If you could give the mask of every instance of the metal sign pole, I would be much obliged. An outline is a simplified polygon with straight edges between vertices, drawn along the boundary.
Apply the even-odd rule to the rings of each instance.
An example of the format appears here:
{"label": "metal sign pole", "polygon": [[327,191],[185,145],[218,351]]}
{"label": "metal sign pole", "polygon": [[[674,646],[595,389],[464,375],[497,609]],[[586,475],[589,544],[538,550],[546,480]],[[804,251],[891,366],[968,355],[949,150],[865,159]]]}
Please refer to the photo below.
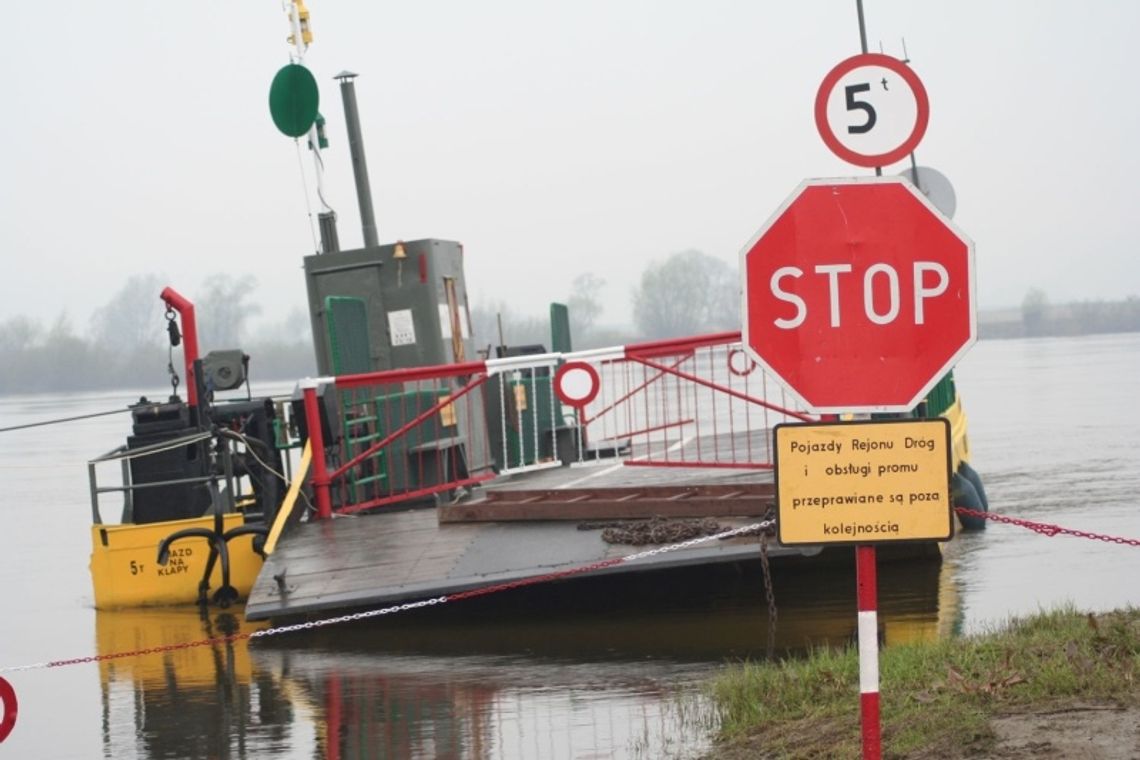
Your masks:
{"label": "metal sign pole", "polygon": [[[858,627],[862,733],[864,760],[878,760],[881,755],[881,746],[878,679],[877,594],[876,553],[873,545],[858,545],[856,549],[856,556]],[[865,55],[868,51],[864,13],[862,0],[856,0],[861,49]],[[875,176],[882,176],[882,167],[875,166]]]}
{"label": "metal sign pole", "polygon": [[[862,544],[855,547],[857,592],[857,633],[858,637],[862,754],[864,760],[881,760],[881,722],[880,718],[877,604],[877,558],[875,545]],[[823,422],[839,421],[838,415],[826,414],[820,416]]]}
{"label": "metal sign pole", "polygon": [[864,760],[879,760],[881,756],[881,734],[879,688],[879,663],[877,609],[877,581],[876,550],[874,545],[857,545],[856,550],[859,666],[860,680],[862,742]]}

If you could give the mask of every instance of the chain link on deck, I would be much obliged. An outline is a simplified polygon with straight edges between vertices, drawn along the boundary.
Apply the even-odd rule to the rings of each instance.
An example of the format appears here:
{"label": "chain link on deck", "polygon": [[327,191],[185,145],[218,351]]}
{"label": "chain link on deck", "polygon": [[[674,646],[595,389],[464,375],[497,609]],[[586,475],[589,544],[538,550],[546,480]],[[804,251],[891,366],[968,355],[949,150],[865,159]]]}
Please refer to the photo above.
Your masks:
{"label": "chain link on deck", "polygon": [[955,511],[960,515],[984,519],[1025,528],[1046,536],[1051,537],[1061,534],[1122,545],[1140,547],[1140,540],[1089,532],[1066,528],[1053,524],[1037,522],[1016,518],[956,506]]}

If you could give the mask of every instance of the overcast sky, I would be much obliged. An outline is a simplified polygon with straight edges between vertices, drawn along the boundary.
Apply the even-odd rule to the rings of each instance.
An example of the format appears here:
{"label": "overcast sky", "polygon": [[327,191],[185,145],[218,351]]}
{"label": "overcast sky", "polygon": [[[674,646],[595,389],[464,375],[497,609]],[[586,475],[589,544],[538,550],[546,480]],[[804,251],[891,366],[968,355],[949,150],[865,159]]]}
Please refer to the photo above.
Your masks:
{"label": "overcast sky", "polygon": [[[505,301],[535,315],[567,294],[572,276],[589,270],[607,279],[605,322],[628,320],[628,294],[648,262],[693,247],[735,266],[740,249],[803,178],[868,174],[833,157],[815,130],[811,106],[822,78],[838,61],[860,51],[854,0],[703,0],[415,0],[310,0],[314,41],[305,60],[321,84],[323,113],[328,121],[327,196],[339,214],[342,247],[357,247],[361,238],[336,73],[348,68],[361,74],[357,84],[381,241],[435,237],[463,242],[472,301]],[[295,143],[274,130],[266,104],[270,80],[289,57],[287,18],[276,0],[65,2],[6,3],[0,61],[4,72],[0,248],[9,267],[0,281],[0,321],[21,313],[46,321],[65,310],[77,327],[133,273],[159,273],[189,296],[213,272],[256,275],[255,298],[272,318],[305,303],[301,259],[315,249]],[[865,0],[870,48],[902,57],[902,37],[931,102],[930,125],[916,157],[950,177],[959,196],[955,222],[976,241],[980,307],[1016,306],[1032,286],[1058,301],[1140,294],[1136,186],[1140,111],[1135,94],[1140,3],[1096,0],[1086,2]],[[311,159],[302,156],[309,196],[313,195]]]}

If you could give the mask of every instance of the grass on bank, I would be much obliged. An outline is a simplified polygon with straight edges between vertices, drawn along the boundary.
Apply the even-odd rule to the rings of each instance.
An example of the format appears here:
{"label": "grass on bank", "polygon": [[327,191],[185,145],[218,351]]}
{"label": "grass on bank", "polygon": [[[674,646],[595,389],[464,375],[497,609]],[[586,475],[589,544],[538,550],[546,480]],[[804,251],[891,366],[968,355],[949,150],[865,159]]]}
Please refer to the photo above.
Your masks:
{"label": "grass on bank", "polygon": [[[996,740],[988,722],[995,715],[1068,704],[1099,702],[1140,705],[1140,608],[1093,616],[1069,608],[1012,620],[1002,629],[975,636],[918,644],[893,645],[880,651],[880,688],[883,756],[948,756],[983,751]],[[819,650],[802,659],[771,663],[747,663],[730,669],[712,684],[712,696],[722,721],[716,756],[781,757],[857,757],[861,754],[857,649],[850,647],[842,651]]]}

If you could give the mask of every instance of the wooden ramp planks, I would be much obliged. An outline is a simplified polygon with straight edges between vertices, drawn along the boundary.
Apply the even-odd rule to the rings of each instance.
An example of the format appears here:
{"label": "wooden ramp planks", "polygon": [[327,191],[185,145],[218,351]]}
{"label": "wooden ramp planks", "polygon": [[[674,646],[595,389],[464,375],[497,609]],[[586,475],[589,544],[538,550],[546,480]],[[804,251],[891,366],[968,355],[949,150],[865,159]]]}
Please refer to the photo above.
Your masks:
{"label": "wooden ramp planks", "polygon": [[774,485],[770,483],[680,486],[650,486],[619,488],[586,488],[492,491],[473,501],[439,508],[440,524],[451,523],[497,521],[566,520],[583,521],[640,519],[656,517],[681,518],[746,516],[761,517],[774,505]]}
{"label": "wooden ramp planks", "polygon": [[[300,524],[268,559],[247,601],[246,617],[251,620],[292,617],[380,606],[403,600],[419,599],[564,570],[601,560],[635,553],[638,547],[606,544],[598,530],[578,530],[574,522],[482,523],[439,526],[433,509]],[[756,537],[742,537],[705,544],[598,571],[602,573],[634,572],[690,565],[756,559],[760,553]],[[770,546],[771,556],[813,554]],[[728,527],[746,526],[752,519],[730,518],[719,521]],[[284,593],[272,576],[283,574]]]}

